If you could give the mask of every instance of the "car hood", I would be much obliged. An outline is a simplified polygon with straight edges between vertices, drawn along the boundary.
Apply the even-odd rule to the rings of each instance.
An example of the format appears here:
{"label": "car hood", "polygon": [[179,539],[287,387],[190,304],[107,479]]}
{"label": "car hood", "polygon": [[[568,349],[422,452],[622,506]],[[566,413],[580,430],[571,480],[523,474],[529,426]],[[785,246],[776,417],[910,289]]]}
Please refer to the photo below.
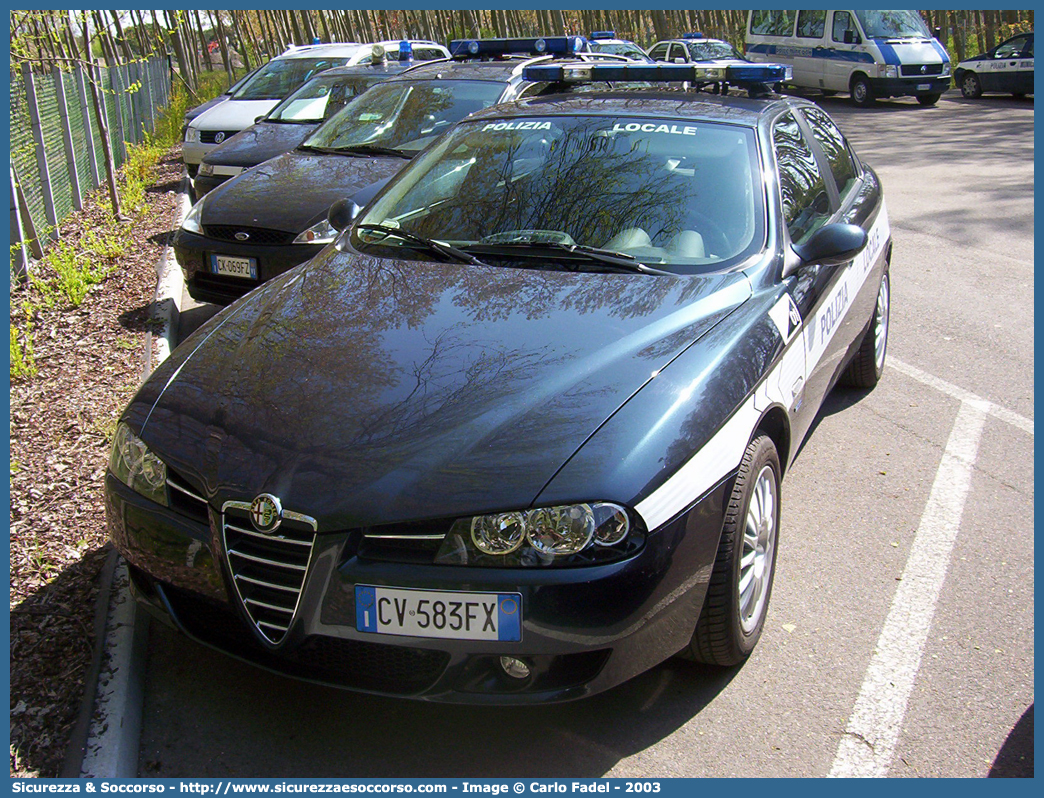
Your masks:
{"label": "car hood", "polygon": [[279,100],[241,100],[227,99],[198,115],[191,123],[191,127],[206,130],[240,131],[254,124],[257,117],[264,115],[278,104]]}
{"label": "car hood", "polygon": [[309,263],[271,281],[204,326],[157,369],[127,411],[128,419],[143,419],[141,437],[174,471],[204,493],[213,506],[267,492],[279,497],[284,508],[315,517],[324,531],[415,519],[446,517],[526,507],[587,439],[665,365],[751,296],[743,273],[680,278],[468,266],[374,259],[330,246]]}
{"label": "car hood", "polygon": [[292,151],[267,161],[223,184],[208,194],[202,212],[202,225],[238,225],[276,229],[291,232],[301,232],[324,217],[335,200],[350,197],[359,190],[400,170],[408,161],[400,157],[376,156],[358,157],[314,154]]}
{"label": "car hood", "polygon": [[212,150],[203,158],[203,162],[216,165],[251,167],[294,149],[318,127],[320,123],[275,123],[262,121],[241,131]]}
{"label": "car hood", "polygon": [[215,106],[228,100],[230,96],[223,94],[212,99],[189,110],[185,114],[185,119],[191,121]]}

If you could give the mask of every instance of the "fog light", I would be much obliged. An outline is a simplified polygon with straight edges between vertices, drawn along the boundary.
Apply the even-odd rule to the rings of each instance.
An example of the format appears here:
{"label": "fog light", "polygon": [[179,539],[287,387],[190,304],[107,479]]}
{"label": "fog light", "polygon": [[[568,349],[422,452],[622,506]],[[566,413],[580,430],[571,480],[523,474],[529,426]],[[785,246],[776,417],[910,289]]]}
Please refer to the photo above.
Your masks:
{"label": "fog light", "polygon": [[525,679],[529,677],[531,672],[529,665],[522,660],[513,657],[505,656],[500,656],[500,664],[506,675],[516,679]]}

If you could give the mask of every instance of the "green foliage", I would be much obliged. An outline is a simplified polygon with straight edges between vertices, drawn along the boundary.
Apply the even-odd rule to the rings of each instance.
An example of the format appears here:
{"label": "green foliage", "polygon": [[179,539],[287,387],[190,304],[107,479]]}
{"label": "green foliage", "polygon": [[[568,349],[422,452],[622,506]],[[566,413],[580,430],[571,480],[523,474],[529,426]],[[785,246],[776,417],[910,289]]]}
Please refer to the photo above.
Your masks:
{"label": "green foliage", "polygon": [[10,324],[10,377],[12,382],[21,379],[29,379],[35,376],[37,372],[33,347],[32,328],[31,319],[27,319],[25,324],[21,330],[14,324]]}
{"label": "green foliage", "polygon": [[83,248],[77,248],[63,241],[59,242],[48,251],[42,263],[55,274],[47,281],[50,285],[41,292],[47,295],[54,291],[72,307],[80,307],[90,289],[104,280],[115,269],[115,258],[125,250],[126,243],[119,244],[112,232],[99,234],[89,231],[83,238]]}

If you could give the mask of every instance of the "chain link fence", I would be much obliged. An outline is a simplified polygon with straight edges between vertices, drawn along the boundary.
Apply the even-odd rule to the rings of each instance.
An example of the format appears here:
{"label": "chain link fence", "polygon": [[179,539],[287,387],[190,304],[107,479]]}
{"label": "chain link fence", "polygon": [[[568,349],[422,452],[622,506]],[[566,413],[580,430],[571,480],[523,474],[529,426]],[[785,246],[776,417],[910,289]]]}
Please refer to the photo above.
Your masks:
{"label": "chain link fence", "polygon": [[[66,72],[55,68],[48,74],[33,73],[26,64],[20,72],[12,71],[10,91],[11,242],[13,246],[12,271],[24,270],[26,243],[39,255],[44,241],[57,237],[59,224],[72,210],[82,208],[82,197],[105,182],[104,149],[93,107],[89,79],[82,64]],[[143,142],[147,133],[153,133],[159,110],[170,102],[171,70],[168,57],[157,57],[146,61],[99,69],[99,86],[103,100],[110,145],[116,169],[126,161],[128,145]]]}

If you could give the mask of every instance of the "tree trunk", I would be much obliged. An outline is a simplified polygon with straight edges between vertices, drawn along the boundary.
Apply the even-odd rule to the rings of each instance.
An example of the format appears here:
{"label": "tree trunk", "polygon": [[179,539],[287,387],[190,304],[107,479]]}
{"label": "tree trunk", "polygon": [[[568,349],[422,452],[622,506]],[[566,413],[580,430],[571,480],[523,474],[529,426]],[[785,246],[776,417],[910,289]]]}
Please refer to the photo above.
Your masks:
{"label": "tree trunk", "polygon": [[81,12],[82,28],[84,32],[84,49],[93,107],[103,149],[107,180],[114,217],[122,222],[122,213],[116,184],[115,169],[108,129],[107,120],[99,90],[100,74],[92,54],[88,32],[86,12]]}

